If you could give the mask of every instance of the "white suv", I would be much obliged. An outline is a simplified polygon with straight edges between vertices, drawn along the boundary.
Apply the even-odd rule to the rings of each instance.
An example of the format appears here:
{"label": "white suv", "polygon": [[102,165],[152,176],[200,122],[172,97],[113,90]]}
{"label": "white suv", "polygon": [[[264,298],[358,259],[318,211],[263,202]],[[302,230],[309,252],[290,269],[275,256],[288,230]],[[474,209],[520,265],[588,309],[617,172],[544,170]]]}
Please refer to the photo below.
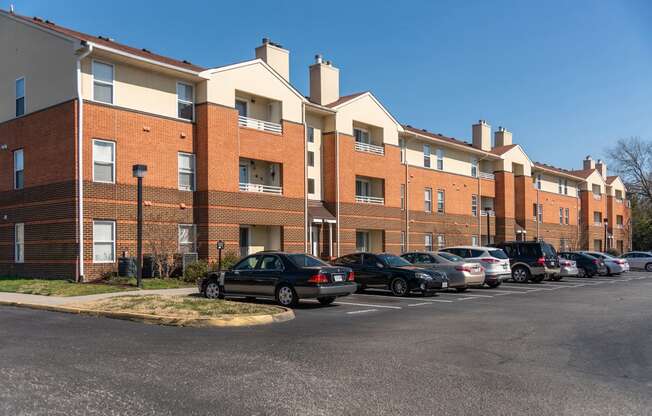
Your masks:
{"label": "white suv", "polygon": [[441,251],[452,253],[465,259],[465,261],[479,263],[485,270],[485,283],[491,287],[496,287],[503,281],[509,279],[511,275],[510,260],[503,250],[493,247],[469,246],[456,246],[442,249]]}

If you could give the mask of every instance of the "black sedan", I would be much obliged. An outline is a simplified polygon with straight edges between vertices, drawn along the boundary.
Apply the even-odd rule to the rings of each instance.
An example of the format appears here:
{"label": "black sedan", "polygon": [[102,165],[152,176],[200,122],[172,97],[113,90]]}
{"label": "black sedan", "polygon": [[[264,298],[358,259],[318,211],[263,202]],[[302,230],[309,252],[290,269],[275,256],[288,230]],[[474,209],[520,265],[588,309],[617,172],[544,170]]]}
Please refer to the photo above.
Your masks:
{"label": "black sedan", "polygon": [[607,269],[603,260],[597,258],[585,253],[577,252],[558,252],[559,257],[568,260],[575,261],[578,269],[578,277],[592,277],[596,275],[607,274]]}
{"label": "black sedan", "polygon": [[379,288],[388,289],[396,296],[406,296],[413,291],[417,291],[426,294],[434,291],[448,288],[448,279],[444,273],[433,270],[415,266],[404,259],[396,255],[384,253],[377,254],[364,252],[347,255],[334,260],[334,265],[353,269],[360,292],[366,288]]}
{"label": "black sedan", "polygon": [[220,275],[215,272],[210,273],[198,283],[200,293],[210,299],[222,298],[226,295],[239,296],[244,296],[248,298],[274,298],[279,305],[288,307],[295,306],[301,298],[316,298],[321,304],[326,305],[332,303],[337,297],[350,295],[357,289],[353,271],[347,267],[334,267],[314,257],[305,254],[278,252],[259,252],[242,259],[232,268]]}

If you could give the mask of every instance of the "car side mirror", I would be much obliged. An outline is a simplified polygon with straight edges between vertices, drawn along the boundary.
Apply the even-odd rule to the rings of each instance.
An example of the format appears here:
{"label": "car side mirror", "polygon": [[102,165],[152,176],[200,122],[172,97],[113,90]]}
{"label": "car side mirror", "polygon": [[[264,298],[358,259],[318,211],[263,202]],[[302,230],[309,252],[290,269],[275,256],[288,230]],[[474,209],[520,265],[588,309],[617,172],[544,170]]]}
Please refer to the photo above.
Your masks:
{"label": "car side mirror", "polygon": [[378,263],[377,261],[376,266],[381,269],[385,267],[384,264],[383,264],[379,262]]}

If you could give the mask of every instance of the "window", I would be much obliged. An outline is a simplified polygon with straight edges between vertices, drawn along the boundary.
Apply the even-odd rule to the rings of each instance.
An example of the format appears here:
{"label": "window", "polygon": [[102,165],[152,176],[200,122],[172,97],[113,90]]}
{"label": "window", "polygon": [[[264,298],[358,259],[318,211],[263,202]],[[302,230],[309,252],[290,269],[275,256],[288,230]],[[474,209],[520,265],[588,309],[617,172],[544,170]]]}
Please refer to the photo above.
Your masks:
{"label": "window", "polygon": [[93,99],[96,101],[113,104],[114,98],[114,65],[93,61],[92,65],[93,79]]}
{"label": "window", "polygon": [[235,107],[240,117],[247,117],[248,115],[248,102],[245,100],[236,98],[235,103]]}
{"label": "window", "polygon": [[444,151],[441,149],[437,149],[436,153],[437,157],[437,170],[444,170]]}
{"label": "window", "polygon": [[445,239],[443,235],[437,235],[437,246],[440,250],[441,249],[445,247]]}
{"label": "window", "polygon": [[472,216],[477,217],[478,215],[478,196],[476,195],[472,195],[471,199],[471,204]]}
{"label": "window", "polygon": [[472,235],[471,238],[471,245],[474,246],[478,246],[478,236],[476,235]]}
{"label": "window", "polygon": [[622,227],[623,225],[623,216],[621,215],[617,215],[616,218],[616,224],[618,227]]}
{"label": "window", "polygon": [[193,191],[195,187],[195,158],[194,154],[182,153],[178,153],[178,181],[179,189],[187,191]]}
{"label": "window", "polygon": [[307,128],[307,142],[312,143],[314,143],[314,128],[309,126]]}
{"label": "window", "polygon": [[354,133],[355,141],[361,143],[370,144],[370,138],[369,133],[367,130],[359,128],[355,128],[353,129]]}
{"label": "window", "polygon": [[541,190],[542,186],[542,179],[540,174],[538,174],[537,176],[536,174],[535,184],[535,188],[539,190]]}
{"label": "window", "polygon": [[594,215],[594,225],[601,225],[602,223],[602,216],[601,212],[595,211],[593,217]]}
{"label": "window", "polygon": [[602,250],[602,240],[598,239],[594,239],[593,243],[594,251],[601,252]]}
{"label": "window", "polygon": [[308,189],[308,193],[310,194],[314,194],[315,192],[315,180],[311,178],[309,178],[307,182]]}
{"label": "window", "polygon": [[570,213],[570,212],[569,208],[565,208],[565,224],[568,225],[569,225]]}
{"label": "window", "polygon": [[433,249],[433,237],[432,233],[426,233],[424,236],[424,247],[425,251],[432,251]]}
{"label": "window", "polygon": [[14,245],[15,249],[14,254],[14,263],[24,263],[24,223],[16,223],[15,226]]}
{"label": "window", "polygon": [[567,195],[568,195],[568,180],[566,179],[564,179],[564,194]]}
{"label": "window", "polygon": [[623,194],[621,190],[616,190],[615,193],[615,197],[618,202],[622,202],[623,198]]}
{"label": "window", "polygon": [[246,258],[241,261],[235,266],[234,265],[234,270],[242,271],[249,270],[253,270],[256,266],[261,256],[259,255],[254,255]]}
{"label": "window", "polygon": [[110,141],[98,140],[93,140],[93,182],[114,183],[115,181],[115,143]]}
{"label": "window", "polygon": [[600,196],[601,194],[601,186],[599,185],[594,184],[593,186],[592,184],[592,193],[595,195]]}
{"label": "window", "polygon": [[272,255],[264,255],[257,268],[257,269],[261,270],[276,271],[283,271],[283,264],[279,257]]}
{"label": "window", "polygon": [[563,194],[563,180],[560,178],[558,178],[558,192],[559,194]]}
{"label": "window", "polygon": [[25,114],[25,78],[23,77],[16,80],[15,85],[15,116],[19,117]]}
{"label": "window", "polygon": [[312,151],[308,151],[307,156],[308,161],[307,162],[309,167],[314,167],[314,152]]}
{"label": "window", "polygon": [[194,87],[191,85],[179,82],[177,84],[177,98],[178,114],[178,118],[184,119],[192,121],[194,118]]}
{"label": "window", "polygon": [[115,221],[93,221],[93,257],[94,263],[111,263],[115,261]]}
{"label": "window", "polygon": [[440,213],[444,213],[445,203],[445,195],[443,190],[438,190],[437,193],[437,212]]}
{"label": "window", "polygon": [[400,206],[401,210],[404,210],[405,208],[405,193],[406,187],[405,189],[405,184],[401,184],[400,187]]}
{"label": "window", "polygon": [[473,177],[477,177],[478,175],[478,159],[474,158],[472,159],[471,160],[471,176]]}
{"label": "window", "polygon": [[431,167],[431,150],[430,145],[426,144],[423,145],[424,167],[429,168]]}
{"label": "window", "polygon": [[424,211],[428,213],[432,212],[432,189],[430,188],[425,188],[424,191]]}
{"label": "window", "polygon": [[356,196],[371,196],[370,193],[370,183],[368,180],[362,179],[356,179]]}
{"label": "window", "polygon": [[563,208],[559,208],[559,224],[563,225],[564,223],[564,210]]}
{"label": "window", "polygon": [[400,156],[400,161],[402,164],[406,162],[406,148],[405,139],[401,138],[399,138]]}
{"label": "window", "polygon": [[400,252],[403,253],[405,252],[406,242],[405,238],[406,236],[404,231],[401,231],[400,236]]}
{"label": "window", "polygon": [[533,216],[534,220],[539,222],[540,223],[544,222],[543,221],[543,207],[540,203],[538,206],[535,202],[535,204],[533,204]]}
{"label": "window", "polygon": [[180,224],[178,227],[178,234],[179,252],[184,254],[189,253],[196,253],[196,225]]}
{"label": "window", "polygon": [[23,149],[18,149],[13,152],[14,164],[14,189],[18,190],[19,189],[23,189],[24,185],[24,153]]}
{"label": "window", "polygon": [[364,231],[356,231],[356,250],[359,252],[364,252],[369,251],[369,233]]}

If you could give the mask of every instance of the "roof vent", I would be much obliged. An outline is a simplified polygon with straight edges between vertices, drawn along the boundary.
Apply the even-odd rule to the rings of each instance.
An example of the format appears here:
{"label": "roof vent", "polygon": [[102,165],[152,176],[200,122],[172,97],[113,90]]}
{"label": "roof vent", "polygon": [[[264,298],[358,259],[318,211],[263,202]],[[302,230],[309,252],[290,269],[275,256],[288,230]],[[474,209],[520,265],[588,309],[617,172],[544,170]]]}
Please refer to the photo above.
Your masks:
{"label": "roof vent", "polygon": [[45,23],[49,25],[55,25],[55,23],[49,20],[45,20]]}
{"label": "roof vent", "polygon": [[35,17],[34,15],[33,20],[39,22],[43,22],[43,19],[40,18],[36,16]]}
{"label": "roof vent", "polygon": [[315,63],[320,64],[323,62],[323,58],[321,54],[316,54],[315,57]]}
{"label": "roof vent", "polygon": [[10,4],[9,12],[13,14],[15,10],[14,8],[14,4]]}
{"label": "roof vent", "polygon": [[184,59],[182,62],[185,64],[191,65],[193,64],[189,61]]}
{"label": "roof vent", "polygon": [[97,37],[102,40],[110,42],[113,42],[114,40],[113,38],[101,36],[102,35],[98,35]]}
{"label": "roof vent", "polygon": [[147,53],[151,53],[151,51],[145,48],[142,48],[142,51]]}

